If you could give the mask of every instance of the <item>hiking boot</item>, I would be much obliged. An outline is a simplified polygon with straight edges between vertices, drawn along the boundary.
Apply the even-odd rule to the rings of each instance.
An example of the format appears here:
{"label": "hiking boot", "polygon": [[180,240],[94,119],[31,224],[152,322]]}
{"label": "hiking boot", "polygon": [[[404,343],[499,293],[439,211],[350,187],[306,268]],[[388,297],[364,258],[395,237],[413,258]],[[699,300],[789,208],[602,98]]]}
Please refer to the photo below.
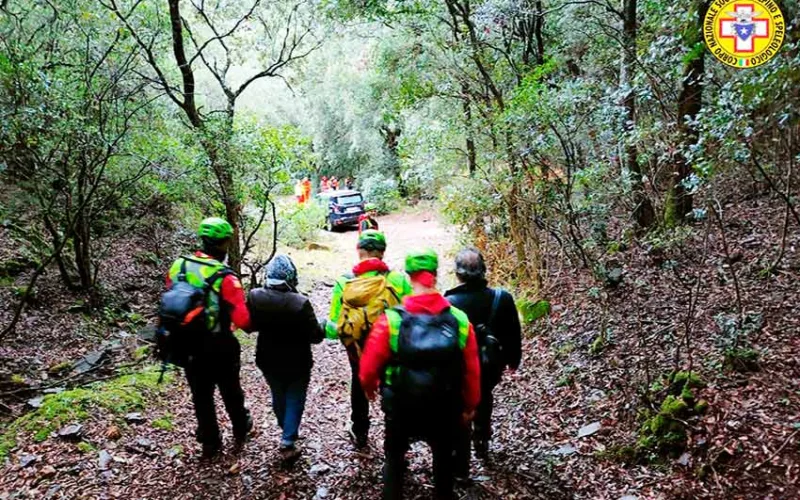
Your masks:
{"label": "hiking boot", "polygon": [[475,440],[473,444],[476,457],[482,460],[488,460],[489,445],[488,441],[484,440]]}
{"label": "hiking boot", "polygon": [[243,445],[244,443],[248,441],[254,426],[252,417],[248,414],[245,426],[245,430],[243,434],[238,434],[234,436],[236,445],[239,446]]}
{"label": "hiking boot", "polygon": [[360,450],[366,448],[368,445],[368,435],[365,433],[357,433],[351,428],[348,432],[348,436],[355,447]]}
{"label": "hiking boot", "polygon": [[301,455],[301,451],[293,445],[292,446],[288,446],[280,448],[281,462],[284,467],[290,467],[294,465]]}
{"label": "hiking boot", "polygon": [[455,486],[462,488],[466,488],[470,487],[474,484],[474,480],[470,476],[469,474],[458,474],[454,476]]}
{"label": "hiking boot", "polygon": [[202,447],[202,451],[201,460],[211,460],[220,454],[221,448],[221,442],[216,442],[210,443],[203,443]]}

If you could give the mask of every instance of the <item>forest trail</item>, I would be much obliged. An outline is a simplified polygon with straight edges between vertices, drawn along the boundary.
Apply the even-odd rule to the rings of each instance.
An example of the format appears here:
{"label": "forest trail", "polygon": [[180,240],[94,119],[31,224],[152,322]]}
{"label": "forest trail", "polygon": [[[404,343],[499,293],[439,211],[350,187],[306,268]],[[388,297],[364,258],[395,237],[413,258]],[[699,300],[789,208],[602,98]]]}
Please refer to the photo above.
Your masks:
{"label": "forest trail", "polygon": [[[254,362],[255,334],[242,335],[242,382],[255,425],[255,435],[238,457],[231,454],[230,426],[217,395],[217,408],[226,442],[225,454],[211,464],[199,461],[199,447],[193,439],[194,419],[189,392],[182,375],[175,377],[162,394],[147,403],[141,423],[120,426],[123,435],[117,440],[107,439],[107,430],[120,416],[97,415],[84,422],[84,440],[97,449],[81,455],[74,444],[53,437],[39,444],[30,444],[17,452],[0,480],[0,498],[183,498],[365,499],[380,498],[382,457],[382,414],[378,404],[372,404],[371,450],[367,453],[356,452],[345,434],[349,423],[349,366],[341,344],[327,340],[314,348],[315,363],[301,433],[302,458],[291,471],[281,468],[278,452],[279,430],[271,410],[269,389]],[[473,461],[473,476],[479,479],[472,488],[459,490],[462,498],[545,499],[571,498],[547,472],[538,449],[556,446],[518,438],[535,432],[536,393],[513,390],[514,379],[505,381],[497,390],[497,437],[492,449],[493,459],[489,467]],[[388,243],[387,261],[394,267],[400,267],[405,251],[420,246],[436,248],[442,259],[443,288],[453,283],[451,256],[456,244],[454,231],[440,223],[432,211],[421,209],[380,218],[381,229],[386,231]],[[307,286],[318,315],[327,314],[333,279],[353,265],[357,232],[321,233],[318,241],[331,250],[290,251],[299,269],[302,288]],[[408,498],[429,498],[432,492],[431,462],[427,447],[418,443],[409,454]],[[16,464],[28,453],[39,457],[36,466],[24,468]],[[152,423],[165,418],[173,423],[172,429],[154,428]],[[40,465],[46,463],[54,468],[43,475]]]}

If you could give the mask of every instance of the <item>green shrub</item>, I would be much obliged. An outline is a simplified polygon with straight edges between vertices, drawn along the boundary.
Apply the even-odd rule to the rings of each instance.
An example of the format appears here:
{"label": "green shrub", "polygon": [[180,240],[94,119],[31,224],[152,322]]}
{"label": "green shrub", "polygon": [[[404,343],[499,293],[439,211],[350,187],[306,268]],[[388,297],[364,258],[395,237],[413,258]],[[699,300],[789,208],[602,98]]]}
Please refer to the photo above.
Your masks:
{"label": "green shrub", "polygon": [[309,243],[315,240],[320,229],[324,224],[327,213],[327,208],[316,202],[310,202],[303,205],[293,203],[289,206],[282,209],[278,217],[279,222],[278,239],[283,243],[294,248],[303,248]]}
{"label": "green shrub", "polygon": [[396,180],[383,177],[379,175],[373,175],[365,179],[361,184],[361,190],[364,197],[367,202],[376,205],[378,211],[382,214],[388,213],[398,209],[402,201],[398,190]]}

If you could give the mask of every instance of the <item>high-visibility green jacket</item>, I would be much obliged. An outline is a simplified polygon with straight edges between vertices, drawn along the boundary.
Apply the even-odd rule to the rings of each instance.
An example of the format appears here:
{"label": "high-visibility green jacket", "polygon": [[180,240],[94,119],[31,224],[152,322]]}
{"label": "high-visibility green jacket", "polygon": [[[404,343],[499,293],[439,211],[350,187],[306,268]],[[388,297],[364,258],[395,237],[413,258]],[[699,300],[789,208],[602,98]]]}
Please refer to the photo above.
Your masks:
{"label": "high-visibility green jacket", "polygon": [[353,270],[353,274],[340,277],[336,282],[334,286],[330,311],[326,325],[326,337],[334,340],[338,338],[337,324],[342,310],[342,297],[344,288],[348,281],[356,277],[367,277],[376,276],[380,274],[385,274],[387,279],[388,285],[393,288],[400,299],[411,294],[413,290],[406,274],[398,271],[390,271],[384,262],[379,259],[368,259],[358,264]]}

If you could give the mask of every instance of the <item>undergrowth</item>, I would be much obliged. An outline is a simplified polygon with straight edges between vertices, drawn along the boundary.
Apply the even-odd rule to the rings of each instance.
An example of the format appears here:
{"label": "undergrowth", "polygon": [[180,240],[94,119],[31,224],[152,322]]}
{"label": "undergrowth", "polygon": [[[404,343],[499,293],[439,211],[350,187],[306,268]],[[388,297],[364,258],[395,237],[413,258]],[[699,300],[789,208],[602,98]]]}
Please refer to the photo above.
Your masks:
{"label": "undergrowth", "polygon": [[675,455],[681,452],[685,448],[688,437],[687,432],[687,420],[698,418],[708,410],[708,402],[696,399],[694,392],[706,386],[703,381],[695,372],[679,371],[667,377],[665,386],[666,394],[657,411],[647,411],[643,413],[644,420],[640,430],[640,435],[636,446],[641,454],[668,454]]}
{"label": "undergrowth", "polygon": [[[124,375],[108,381],[98,382],[85,387],[77,388],[45,396],[40,407],[33,411],[16,419],[5,427],[0,435],[0,460],[4,459],[16,446],[21,433],[28,435],[36,442],[43,442],[55,431],[67,424],[85,421],[98,409],[103,409],[118,415],[143,409],[150,396],[163,391],[166,384],[158,385],[159,371],[157,367],[150,367],[138,372]],[[172,376],[166,373],[164,381],[169,382]]]}

